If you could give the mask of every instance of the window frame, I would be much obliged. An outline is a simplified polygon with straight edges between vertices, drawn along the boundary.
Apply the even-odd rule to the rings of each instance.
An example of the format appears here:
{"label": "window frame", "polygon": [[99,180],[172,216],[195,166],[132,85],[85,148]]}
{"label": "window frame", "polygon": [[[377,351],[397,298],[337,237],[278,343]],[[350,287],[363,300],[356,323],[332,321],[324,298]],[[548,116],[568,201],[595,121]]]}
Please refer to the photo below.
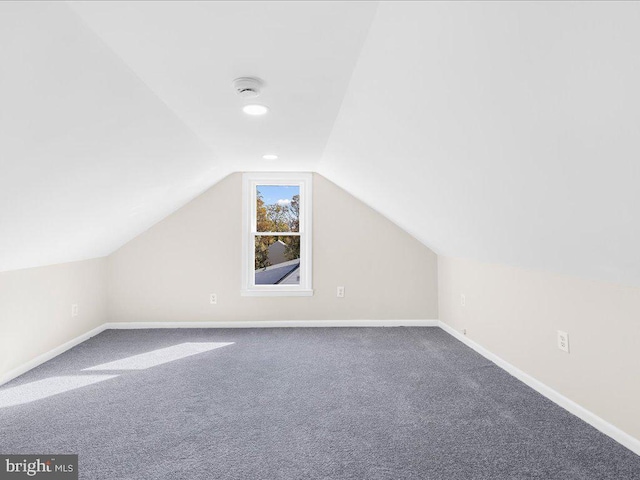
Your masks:
{"label": "window frame", "polygon": [[[242,191],[243,201],[242,224],[242,255],[241,296],[313,296],[312,281],[312,173],[278,172],[258,173],[252,172],[243,174],[243,187]],[[255,246],[254,239],[256,235],[285,236],[295,235],[300,237],[300,283],[296,285],[255,285]],[[295,185],[299,187],[300,202],[299,221],[299,232],[257,232],[256,224],[257,210],[257,194],[256,190],[258,185]]]}

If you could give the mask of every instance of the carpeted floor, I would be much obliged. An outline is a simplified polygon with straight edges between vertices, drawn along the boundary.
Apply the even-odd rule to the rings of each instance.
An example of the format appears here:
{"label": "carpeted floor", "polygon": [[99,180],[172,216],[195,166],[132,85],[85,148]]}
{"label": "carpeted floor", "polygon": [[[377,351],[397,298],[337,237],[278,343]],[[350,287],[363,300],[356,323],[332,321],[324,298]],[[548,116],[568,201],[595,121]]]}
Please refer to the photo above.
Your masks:
{"label": "carpeted floor", "polygon": [[[475,479],[614,480],[640,479],[640,458],[535,392],[438,328],[286,328],[276,329],[109,330],[4,386],[0,390],[0,453],[79,453],[80,479],[225,479],[249,480],[354,479],[442,480]],[[193,343],[216,343],[190,352]]]}

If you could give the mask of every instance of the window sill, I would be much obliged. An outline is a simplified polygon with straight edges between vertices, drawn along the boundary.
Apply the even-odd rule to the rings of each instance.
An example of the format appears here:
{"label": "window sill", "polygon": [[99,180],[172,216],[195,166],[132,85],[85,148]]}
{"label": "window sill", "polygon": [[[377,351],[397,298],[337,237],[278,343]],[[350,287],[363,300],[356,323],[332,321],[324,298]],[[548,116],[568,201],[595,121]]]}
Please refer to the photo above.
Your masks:
{"label": "window sill", "polygon": [[288,296],[292,297],[309,296],[313,296],[313,290],[299,290],[301,289],[291,290],[282,289],[274,290],[260,290],[256,289],[254,290],[242,289],[241,292],[241,296],[259,297],[278,296]]}

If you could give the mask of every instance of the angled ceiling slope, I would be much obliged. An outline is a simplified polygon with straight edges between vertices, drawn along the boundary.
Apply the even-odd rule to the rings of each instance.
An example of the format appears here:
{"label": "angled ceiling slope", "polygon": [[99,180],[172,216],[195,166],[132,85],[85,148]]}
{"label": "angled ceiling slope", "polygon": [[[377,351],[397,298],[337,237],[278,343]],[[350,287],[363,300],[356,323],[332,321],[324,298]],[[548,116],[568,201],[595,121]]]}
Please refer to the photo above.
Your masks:
{"label": "angled ceiling slope", "polygon": [[[640,32],[640,4],[630,2],[532,3],[385,2],[378,6],[369,2],[3,2],[0,8],[0,271],[106,255],[231,172],[241,170],[318,170],[442,254],[574,274],[640,286],[640,169],[638,140],[640,131]],[[253,74],[268,80],[262,101],[273,107],[267,122],[242,116],[229,84],[232,77]],[[270,166],[259,159],[267,151],[280,153],[281,161]]]}
{"label": "angled ceiling slope", "polygon": [[318,171],[360,198],[441,254],[552,271],[630,285],[640,285],[640,88],[640,2],[383,2],[379,7]]}
{"label": "angled ceiling slope", "polygon": [[[377,5],[371,2],[338,3],[326,2],[2,2],[0,10],[0,271],[92,258],[108,254],[234,170],[315,170],[329,135]],[[261,75],[268,83],[260,100],[272,107],[268,119],[246,117],[239,111],[243,101],[234,95],[230,80],[243,75]],[[275,165],[264,164],[262,154],[276,152],[282,159]]]}

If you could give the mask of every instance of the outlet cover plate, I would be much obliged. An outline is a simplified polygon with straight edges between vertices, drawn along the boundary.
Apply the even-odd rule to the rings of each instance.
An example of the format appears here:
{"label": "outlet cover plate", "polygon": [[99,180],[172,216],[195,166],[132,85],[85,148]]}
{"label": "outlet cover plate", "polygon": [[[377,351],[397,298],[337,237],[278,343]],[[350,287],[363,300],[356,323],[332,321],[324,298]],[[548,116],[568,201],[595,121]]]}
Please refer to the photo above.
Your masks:
{"label": "outlet cover plate", "polygon": [[557,336],[558,348],[563,351],[567,353],[569,353],[569,340],[568,333],[560,330],[557,331]]}

